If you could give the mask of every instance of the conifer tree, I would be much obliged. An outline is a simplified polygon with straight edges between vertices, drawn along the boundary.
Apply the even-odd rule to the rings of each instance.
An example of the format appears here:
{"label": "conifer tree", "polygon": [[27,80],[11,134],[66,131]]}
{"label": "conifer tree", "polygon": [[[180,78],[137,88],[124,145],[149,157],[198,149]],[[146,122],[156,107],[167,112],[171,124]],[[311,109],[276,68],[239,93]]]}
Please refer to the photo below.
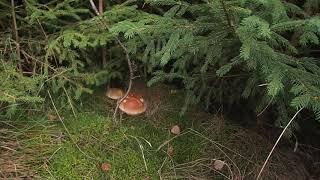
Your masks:
{"label": "conifer tree", "polygon": [[309,109],[315,113],[317,119],[320,119],[320,104],[319,97],[320,93],[319,60],[305,50],[319,47],[320,24],[319,11],[319,0],[309,0],[301,4],[294,1],[287,1],[273,0],[269,1],[259,0],[248,0],[194,1],[148,0],[146,2],[150,9],[155,9],[152,13],[142,11],[140,15],[117,23],[113,27],[112,31],[118,35],[123,35],[133,52],[139,52],[139,48],[145,49],[140,58],[154,75],[149,84],[164,80],[180,79],[187,91],[186,104],[198,103],[202,98],[209,102],[230,103],[237,102],[241,98],[257,99],[252,102],[257,106],[257,113],[272,105],[278,108],[279,119],[282,124],[288,121],[288,116],[294,109],[305,108]]}
{"label": "conifer tree", "polygon": [[[125,79],[127,69],[124,54],[115,42],[115,37],[121,38],[128,49],[135,64],[142,65],[146,74],[152,75],[149,85],[164,80],[177,80],[184,85],[186,92],[185,105],[182,112],[190,105],[205,100],[207,105],[214,104],[234,104],[245,98],[255,107],[257,114],[271,106],[276,108],[280,123],[286,123],[290,114],[294,113],[295,109],[306,108],[313,112],[316,118],[320,119],[320,77],[319,58],[315,53],[319,48],[320,25],[319,10],[320,0],[307,0],[303,1],[289,0],[284,1],[276,0],[198,0],[194,1],[186,0],[177,1],[169,0],[130,0],[123,2],[110,2],[101,16],[95,16],[89,2],[81,0],[53,1],[32,0],[14,3],[14,7],[6,1],[0,0],[1,11],[0,26],[3,40],[0,47],[2,68],[11,70],[4,73],[13,72],[15,78],[33,79],[35,83],[29,83],[33,88],[21,85],[16,92],[31,98],[29,102],[38,101],[39,93],[44,93],[47,88],[58,94],[65,94],[63,104],[67,97],[78,99],[83,92],[91,92],[90,87],[106,83],[115,78]],[[106,68],[102,68],[96,51],[107,44],[110,49]],[[11,28],[14,11],[18,28]],[[17,55],[21,55],[22,68],[13,68],[18,65]],[[16,75],[17,69],[22,69],[25,74]],[[4,87],[14,90],[14,86],[2,85]],[[111,27],[110,31],[106,28],[105,24]],[[0,101],[8,103],[9,99]],[[7,47],[13,47],[9,52]]]}

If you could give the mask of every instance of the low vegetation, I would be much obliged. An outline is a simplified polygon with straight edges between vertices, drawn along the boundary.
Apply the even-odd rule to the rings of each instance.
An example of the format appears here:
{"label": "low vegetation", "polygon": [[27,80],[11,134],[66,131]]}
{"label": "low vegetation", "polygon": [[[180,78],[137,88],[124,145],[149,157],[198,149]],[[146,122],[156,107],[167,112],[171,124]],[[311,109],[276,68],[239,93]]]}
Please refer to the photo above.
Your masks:
{"label": "low vegetation", "polygon": [[[1,138],[6,137],[1,144],[0,174],[2,178],[24,178],[22,177],[53,179],[88,179],[92,178],[105,179],[180,179],[195,178],[210,179],[214,178],[241,179],[251,179],[256,176],[272,145],[264,136],[260,135],[253,130],[246,130],[238,125],[224,121],[223,116],[212,116],[194,107],[195,111],[190,112],[183,116],[179,116],[179,108],[183,103],[183,94],[179,91],[172,91],[162,88],[162,104],[158,112],[148,117],[144,115],[135,117],[123,116],[121,123],[116,126],[112,123],[111,116],[114,102],[110,102],[104,95],[104,91],[97,92],[75,108],[75,116],[70,112],[59,108],[60,121],[56,113],[52,112],[48,117],[44,118],[40,116],[27,117],[22,115],[13,121],[1,122]],[[301,160],[289,149],[279,149],[275,153],[269,165],[263,174],[268,179],[281,179],[290,177],[294,179],[309,176]],[[178,125],[181,129],[181,133],[177,135],[170,133],[172,125]],[[214,163],[219,160],[224,164],[221,170],[215,169]],[[106,170],[102,169],[102,163],[111,166]]]}
{"label": "low vegetation", "polygon": [[[182,179],[195,178],[258,179],[262,177],[269,179],[303,179],[319,173],[320,91],[320,66],[319,62],[320,26],[320,0],[120,0],[113,1],[93,0],[9,0],[0,0],[0,178],[83,179],[87,178],[136,179]],[[131,97],[131,101],[123,102],[140,104],[140,108],[131,114],[144,113],[133,117],[119,113],[115,107],[116,102],[105,98],[106,89],[121,87],[126,95],[135,91],[148,100],[147,108],[139,96]]]}

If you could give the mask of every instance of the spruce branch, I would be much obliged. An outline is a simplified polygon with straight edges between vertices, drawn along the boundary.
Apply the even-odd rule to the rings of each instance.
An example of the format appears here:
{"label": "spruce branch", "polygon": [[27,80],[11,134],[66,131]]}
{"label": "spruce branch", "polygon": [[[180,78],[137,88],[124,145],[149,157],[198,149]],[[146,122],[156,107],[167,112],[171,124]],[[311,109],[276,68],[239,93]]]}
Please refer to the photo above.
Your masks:
{"label": "spruce branch", "polygon": [[[117,42],[123,50],[125,53],[129,70],[129,84],[127,90],[125,94],[117,103],[116,107],[114,111],[113,117],[113,121],[116,122],[116,117],[120,104],[128,95],[131,90],[133,75],[133,70],[131,61],[128,49],[127,49],[117,36],[115,36],[115,38]],[[96,6],[93,1],[94,0],[90,0],[90,5],[91,3],[92,8],[99,17],[101,18],[100,14]],[[106,27],[109,32],[111,28],[105,23],[100,19],[102,24]]]}

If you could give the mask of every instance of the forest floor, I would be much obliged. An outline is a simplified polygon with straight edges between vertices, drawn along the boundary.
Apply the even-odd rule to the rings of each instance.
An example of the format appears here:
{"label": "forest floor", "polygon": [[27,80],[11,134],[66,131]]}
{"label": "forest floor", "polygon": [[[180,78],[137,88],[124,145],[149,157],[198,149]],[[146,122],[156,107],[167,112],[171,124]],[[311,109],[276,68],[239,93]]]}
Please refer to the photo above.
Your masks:
{"label": "forest floor", "polygon": [[[63,179],[195,179],[255,179],[273,144],[262,135],[256,132],[226,120],[220,115],[207,114],[199,107],[193,107],[184,115],[180,117],[179,113],[184,102],[184,97],[179,90],[173,90],[167,86],[161,86],[160,99],[161,103],[157,103],[157,108],[153,107],[154,112],[134,117],[123,115],[121,122],[117,126],[113,124],[111,119],[115,102],[106,99],[103,91],[98,91],[84,100],[72,110],[57,106],[57,111],[61,117],[62,122],[55,111],[47,112],[48,117],[24,114],[20,115],[16,120],[0,121],[0,179],[28,178]],[[307,172],[300,160],[293,152],[293,148],[280,148],[276,149],[270,161],[264,170],[263,179],[307,179]],[[181,128],[181,132],[178,136],[169,132],[173,125],[177,125]]]}

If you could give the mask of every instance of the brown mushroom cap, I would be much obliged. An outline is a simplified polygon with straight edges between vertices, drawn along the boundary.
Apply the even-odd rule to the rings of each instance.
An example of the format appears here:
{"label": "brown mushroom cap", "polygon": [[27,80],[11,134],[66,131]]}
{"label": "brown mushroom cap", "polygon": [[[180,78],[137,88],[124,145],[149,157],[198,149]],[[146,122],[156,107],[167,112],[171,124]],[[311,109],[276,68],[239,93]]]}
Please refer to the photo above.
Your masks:
{"label": "brown mushroom cap", "polygon": [[172,127],[170,131],[171,131],[172,134],[179,135],[181,131],[179,126],[177,125],[176,125]]}
{"label": "brown mushroom cap", "polygon": [[121,98],[122,96],[123,98],[124,93],[121,89],[117,88],[109,88],[106,93],[106,96],[112,99],[116,100]]}
{"label": "brown mushroom cap", "polygon": [[130,93],[120,104],[119,108],[124,112],[129,115],[137,115],[142,113],[146,111],[146,107],[147,107],[142,96],[136,94]]}

